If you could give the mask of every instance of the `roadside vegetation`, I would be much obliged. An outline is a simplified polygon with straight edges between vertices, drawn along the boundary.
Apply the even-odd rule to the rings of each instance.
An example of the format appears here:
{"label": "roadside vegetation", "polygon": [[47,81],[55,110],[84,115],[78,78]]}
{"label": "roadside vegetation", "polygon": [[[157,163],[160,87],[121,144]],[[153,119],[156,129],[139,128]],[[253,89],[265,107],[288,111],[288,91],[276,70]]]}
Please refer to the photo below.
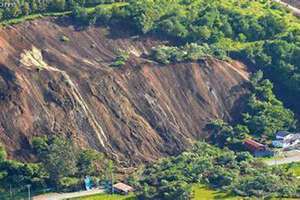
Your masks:
{"label": "roadside vegetation", "polygon": [[[80,149],[75,147],[72,141],[61,136],[55,136],[51,137],[37,137],[32,140],[32,151],[37,157],[37,162],[33,163],[23,163],[16,161],[7,159],[7,158],[4,148],[1,147],[0,154],[0,192],[5,192],[9,194],[10,189],[18,189],[30,184],[33,192],[38,191],[42,192],[43,189],[50,189],[54,191],[65,191],[63,192],[82,190],[83,188],[83,181],[86,176],[90,176],[94,186],[98,186],[101,183],[108,182],[110,179],[109,175],[113,173],[114,168],[114,164],[102,154],[93,150],[87,149]],[[0,195],[1,200],[5,198]]]}
{"label": "roadside vegetation", "polygon": [[248,152],[235,153],[227,149],[220,149],[203,142],[199,142],[193,146],[191,151],[184,152],[178,156],[163,159],[157,163],[147,166],[142,173],[135,187],[138,188],[137,195],[137,199],[160,199],[164,200],[183,199],[192,199],[197,191],[193,191],[193,185],[198,184],[202,184],[210,188],[220,191],[220,195],[234,198],[234,196],[249,197],[262,199],[266,198],[287,197],[299,198],[299,181],[290,173],[282,167],[269,167],[255,159]]}

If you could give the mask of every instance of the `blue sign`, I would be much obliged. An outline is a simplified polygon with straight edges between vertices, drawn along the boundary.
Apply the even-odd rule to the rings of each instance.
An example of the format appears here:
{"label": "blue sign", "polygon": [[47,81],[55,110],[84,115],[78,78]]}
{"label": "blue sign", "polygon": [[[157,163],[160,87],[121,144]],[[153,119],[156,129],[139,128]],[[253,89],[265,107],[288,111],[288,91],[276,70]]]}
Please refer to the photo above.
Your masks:
{"label": "blue sign", "polygon": [[85,186],[86,190],[91,190],[92,188],[92,181],[90,177],[88,176],[86,176],[85,180],[84,178]]}

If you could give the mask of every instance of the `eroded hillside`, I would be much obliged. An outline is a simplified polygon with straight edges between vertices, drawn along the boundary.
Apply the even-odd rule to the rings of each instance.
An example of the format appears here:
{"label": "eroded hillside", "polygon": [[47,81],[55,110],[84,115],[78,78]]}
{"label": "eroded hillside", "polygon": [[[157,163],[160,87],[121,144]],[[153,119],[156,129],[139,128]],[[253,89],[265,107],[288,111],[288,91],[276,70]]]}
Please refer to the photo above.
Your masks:
{"label": "eroded hillside", "polygon": [[[51,19],[43,19],[3,28],[0,32],[0,140],[5,145],[10,156],[19,159],[30,159],[29,144],[33,136],[55,134],[63,134],[74,139],[78,145],[104,151],[116,157],[126,165],[143,161],[150,161],[164,155],[176,154],[190,145],[195,139],[204,138],[209,134],[205,129],[205,125],[214,118],[230,118],[231,113],[239,110],[240,100],[246,92],[244,84],[248,77],[243,65],[237,62],[227,62],[211,59],[198,63],[188,63],[163,66],[142,57],[152,49],[150,48],[162,42],[150,37],[133,37],[120,29],[89,28],[85,30],[77,30],[73,26]],[[116,68],[109,66],[114,60],[120,50],[130,51],[130,58],[126,65],[120,68]]]}

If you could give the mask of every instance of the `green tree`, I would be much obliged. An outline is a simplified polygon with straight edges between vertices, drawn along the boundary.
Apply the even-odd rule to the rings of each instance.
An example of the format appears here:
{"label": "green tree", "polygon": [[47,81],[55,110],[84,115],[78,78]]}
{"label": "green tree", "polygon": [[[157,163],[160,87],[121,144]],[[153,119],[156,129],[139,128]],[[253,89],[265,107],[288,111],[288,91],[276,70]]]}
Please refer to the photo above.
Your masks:
{"label": "green tree", "polygon": [[52,0],[51,4],[50,6],[53,11],[64,11],[66,7],[66,0]]}
{"label": "green tree", "polygon": [[78,173],[79,173],[81,177],[83,177],[87,175],[98,176],[102,173],[103,173],[105,168],[106,168],[105,164],[105,160],[104,155],[94,150],[86,149],[88,150],[82,150],[79,154],[77,163]]}
{"label": "green tree", "polygon": [[57,187],[61,178],[65,177],[74,176],[77,171],[77,151],[74,147],[71,141],[63,138],[63,137],[54,136],[53,138],[49,139],[36,139],[33,143],[34,148],[38,154],[39,158],[43,164],[46,170],[49,174],[50,181]]}
{"label": "green tree", "polygon": [[25,15],[29,15],[30,13],[30,6],[28,2],[24,2],[24,4],[22,8],[23,10],[23,14]]}
{"label": "green tree", "polygon": [[276,97],[273,93],[273,84],[268,80],[263,80],[262,77],[263,77],[262,72],[259,72],[250,79],[254,88],[253,93],[249,99],[248,103],[249,107],[249,111],[244,114],[244,121],[247,126],[251,130],[252,134],[255,134],[272,138],[277,131],[282,130],[287,130],[294,129],[296,123],[293,112],[288,109],[284,108],[283,104]]}

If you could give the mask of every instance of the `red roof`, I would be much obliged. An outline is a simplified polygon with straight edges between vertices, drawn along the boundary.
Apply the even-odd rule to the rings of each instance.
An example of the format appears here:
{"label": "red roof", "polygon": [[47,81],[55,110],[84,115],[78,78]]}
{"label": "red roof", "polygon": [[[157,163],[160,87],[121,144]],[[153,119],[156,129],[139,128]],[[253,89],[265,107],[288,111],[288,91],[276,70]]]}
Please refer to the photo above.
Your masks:
{"label": "red roof", "polygon": [[248,140],[245,140],[244,144],[248,149],[253,151],[260,150],[265,150],[265,145],[262,144],[255,141],[251,139],[246,139]]}

